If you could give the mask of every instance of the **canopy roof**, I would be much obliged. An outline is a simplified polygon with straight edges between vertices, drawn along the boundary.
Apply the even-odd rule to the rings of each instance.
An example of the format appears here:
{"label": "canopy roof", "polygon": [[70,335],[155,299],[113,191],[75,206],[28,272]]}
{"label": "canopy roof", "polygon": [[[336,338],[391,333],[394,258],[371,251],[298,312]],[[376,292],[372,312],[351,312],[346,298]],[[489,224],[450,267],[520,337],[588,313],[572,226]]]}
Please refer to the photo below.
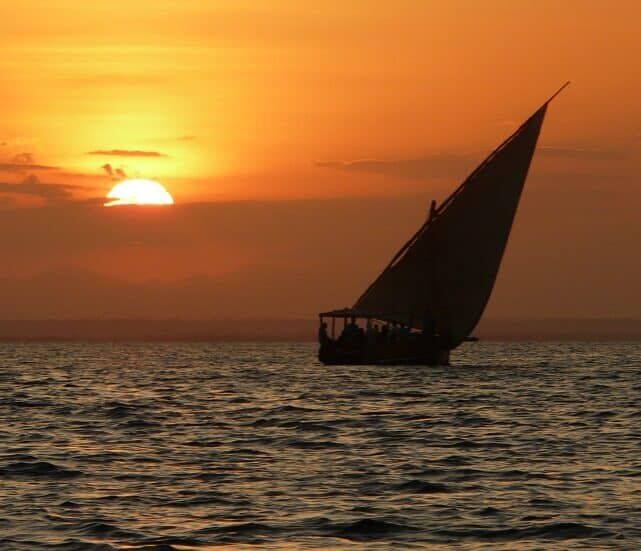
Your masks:
{"label": "canopy roof", "polygon": [[[338,309],[325,312],[319,313],[319,317],[340,318],[351,318],[351,317],[367,319],[376,319],[394,321],[391,317],[395,316],[390,313],[372,312],[354,308],[346,308]],[[399,312],[398,317],[399,320],[403,318],[403,314]]]}

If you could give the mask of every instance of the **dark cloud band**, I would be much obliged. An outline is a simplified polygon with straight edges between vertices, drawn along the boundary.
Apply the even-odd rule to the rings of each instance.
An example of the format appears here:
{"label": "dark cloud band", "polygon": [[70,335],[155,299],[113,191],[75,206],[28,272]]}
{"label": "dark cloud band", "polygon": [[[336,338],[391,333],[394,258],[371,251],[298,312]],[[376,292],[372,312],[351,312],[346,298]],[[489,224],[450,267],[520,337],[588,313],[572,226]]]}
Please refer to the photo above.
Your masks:
{"label": "dark cloud band", "polygon": [[0,194],[14,194],[30,196],[42,199],[49,203],[56,203],[61,202],[72,201],[72,192],[84,188],[81,186],[62,184],[53,184],[40,182],[38,178],[34,175],[30,175],[25,180],[20,183],[12,183],[0,182]]}
{"label": "dark cloud band", "polygon": [[430,177],[448,177],[459,175],[470,168],[473,162],[471,159],[462,156],[452,155],[433,155],[412,159],[384,160],[376,159],[364,159],[352,161],[319,161],[314,164],[319,167],[351,171],[366,172],[412,179]]}
{"label": "dark cloud band", "polygon": [[169,156],[160,152],[155,151],[133,150],[114,149],[110,150],[96,150],[88,152],[87,155],[102,156],[136,157],[143,158],[166,158]]}

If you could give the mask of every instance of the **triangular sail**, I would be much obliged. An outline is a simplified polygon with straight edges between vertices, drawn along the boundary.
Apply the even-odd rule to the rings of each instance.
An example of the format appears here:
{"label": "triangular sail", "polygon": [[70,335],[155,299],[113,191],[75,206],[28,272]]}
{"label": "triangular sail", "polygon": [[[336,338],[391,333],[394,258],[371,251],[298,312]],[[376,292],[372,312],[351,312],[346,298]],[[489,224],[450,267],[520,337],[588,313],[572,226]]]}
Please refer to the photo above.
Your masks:
{"label": "triangular sail", "polygon": [[440,207],[399,252],[388,266],[357,301],[353,309],[360,311],[374,312],[382,319],[406,324],[419,329],[423,327],[424,320],[431,320],[450,348],[457,346],[471,333],[481,317],[493,287],[547,108],[547,102],[480,165]]}

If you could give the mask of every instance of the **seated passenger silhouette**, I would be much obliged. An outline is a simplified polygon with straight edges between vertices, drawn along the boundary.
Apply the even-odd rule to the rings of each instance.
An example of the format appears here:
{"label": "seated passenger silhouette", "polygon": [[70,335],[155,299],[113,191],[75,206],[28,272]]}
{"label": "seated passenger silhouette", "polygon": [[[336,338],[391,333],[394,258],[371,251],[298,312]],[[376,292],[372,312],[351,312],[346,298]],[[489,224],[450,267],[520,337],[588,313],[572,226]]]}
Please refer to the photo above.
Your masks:
{"label": "seated passenger silhouette", "polygon": [[368,321],[366,332],[366,340],[368,345],[374,344],[376,342],[377,332],[376,328],[375,327],[371,322],[372,321]]}
{"label": "seated passenger silhouette", "polygon": [[326,322],[322,322],[319,328],[318,333],[318,338],[320,345],[325,344],[331,340],[327,332],[327,324]]}
{"label": "seated passenger silhouette", "polygon": [[383,338],[382,333],[378,324],[375,324],[374,327],[375,341],[378,345],[379,344],[383,342]]}
{"label": "seated passenger silhouette", "polygon": [[341,334],[340,339],[342,343],[347,345],[354,346],[359,344],[360,338],[359,328],[356,323],[355,318],[352,317],[350,321],[344,328]]}

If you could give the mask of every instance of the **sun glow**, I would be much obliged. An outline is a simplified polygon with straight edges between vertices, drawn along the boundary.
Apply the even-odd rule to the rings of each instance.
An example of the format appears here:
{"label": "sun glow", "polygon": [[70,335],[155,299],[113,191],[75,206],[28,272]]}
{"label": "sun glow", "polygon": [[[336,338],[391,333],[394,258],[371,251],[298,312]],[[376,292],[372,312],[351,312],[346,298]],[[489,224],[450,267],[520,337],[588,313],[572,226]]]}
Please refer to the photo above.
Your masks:
{"label": "sun glow", "polygon": [[106,197],[111,200],[103,205],[105,206],[132,205],[170,205],[174,203],[173,198],[161,184],[152,180],[136,179],[129,179],[116,184],[109,192]]}

